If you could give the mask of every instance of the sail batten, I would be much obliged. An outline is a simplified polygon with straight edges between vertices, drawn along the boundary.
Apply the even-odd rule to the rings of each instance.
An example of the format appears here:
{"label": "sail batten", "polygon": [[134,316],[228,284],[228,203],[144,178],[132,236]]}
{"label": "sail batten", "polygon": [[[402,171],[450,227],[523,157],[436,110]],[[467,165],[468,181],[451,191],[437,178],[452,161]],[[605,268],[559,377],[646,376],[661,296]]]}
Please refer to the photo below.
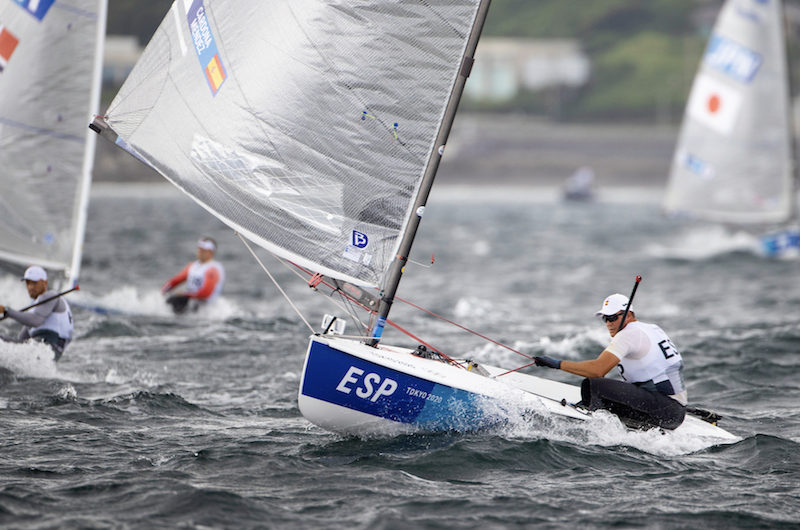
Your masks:
{"label": "sail batten", "polygon": [[480,0],[443,0],[422,3],[415,0],[335,2],[320,0],[242,4],[228,0],[182,0],[175,3],[107,112],[106,123],[127,145],[165,177],[229,225],[239,227],[252,241],[313,270],[363,286],[380,285],[396,252],[432,151],[476,15]]}
{"label": "sail batten", "polygon": [[62,271],[70,282],[76,282],[80,264],[96,136],[85,128],[98,109],[107,0],[73,0],[68,3],[13,0],[0,5],[0,38],[4,50],[0,58],[0,215],[0,260],[21,265],[37,264],[53,271]]}
{"label": "sail batten", "polygon": [[791,113],[783,13],[781,1],[729,0],[724,5],[713,30],[692,87],[672,165],[665,203],[666,215],[737,225],[781,224],[791,220],[795,213],[794,147],[791,131]]}

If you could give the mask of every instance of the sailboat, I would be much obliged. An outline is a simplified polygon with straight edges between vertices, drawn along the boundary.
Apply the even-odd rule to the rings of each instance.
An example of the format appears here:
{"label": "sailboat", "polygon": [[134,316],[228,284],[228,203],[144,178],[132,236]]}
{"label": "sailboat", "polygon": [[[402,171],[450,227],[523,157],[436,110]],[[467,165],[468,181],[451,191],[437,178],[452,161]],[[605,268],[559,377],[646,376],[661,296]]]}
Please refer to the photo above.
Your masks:
{"label": "sailboat", "polygon": [[[312,328],[298,395],[299,410],[312,423],[334,432],[359,435],[475,430],[499,424],[519,410],[532,410],[585,421],[592,414],[574,405],[581,398],[578,387],[449,356],[423,343],[415,349],[390,346],[381,341],[385,326],[401,327],[388,318],[429,195],[489,7],[489,0],[392,0],[258,2],[242,3],[231,0],[176,0],[104,117],[95,118],[91,128],[148,164],[236,232],[306,274],[310,286],[359,309],[350,314],[359,329],[350,336],[344,335],[347,321],[328,315],[320,332]],[[719,427],[692,416],[679,429],[724,440],[736,438]]]}
{"label": "sailboat", "polygon": [[97,113],[100,95],[107,6],[106,0],[9,0],[0,4],[0,190],[0,259],[14,269],[36,264],[51,271],[50,284],[70,288],[76,286],[79,278],[96,140],[96,136],[86,129],[86,122]]}
{"label": "sailboat", "polygon": [[759,236],[762,252],[769,257],[800,252],[800,236],[796,224],[796,164],[783,6],[779,0],[728,0],[722,7],[692,86],[673,160],[664,207],[666,215],[719,223],[737,229],[744,229]]}

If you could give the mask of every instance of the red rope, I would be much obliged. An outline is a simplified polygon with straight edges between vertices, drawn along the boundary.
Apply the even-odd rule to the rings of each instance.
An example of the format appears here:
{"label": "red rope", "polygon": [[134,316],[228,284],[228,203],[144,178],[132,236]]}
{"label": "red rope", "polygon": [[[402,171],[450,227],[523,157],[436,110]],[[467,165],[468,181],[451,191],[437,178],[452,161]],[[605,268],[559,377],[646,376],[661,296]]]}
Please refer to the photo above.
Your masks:
{"label": "red rope", "polygon": [[499,377],[515,372],[533,365],[536,364],[535,361],[533,362],[520,367],[510,370],[509,370],[494,377]]}
{"label": "red rope", "polygon": [[[395,298],[417,309],[488,341],[524,357],[533,360],[534,358],[497,341],[469,329],[442,316],[432,312],[406,300],[396,296]],[[315,274],[296,264],[292,264],[313,278],[309,282],[309,287],[315,288],[321,283],[334,290],[339,292],[344,296],[364,309],[369,311],[370,309],[365,306],[335,287],[325,282],[321,274]],[[442,352],[392,321],[387,318],[387,322],[397,330],[430,349],[436,352],[452,364],[463,368],[462,365]],[[534,364],[534,362],[506,372],[495,377],[499,377],[525,368]]]}
{"label": "red rope", "polygon": [[419,342],[428,348],[436,352],[448,361],[449,363],[459,367],[464,368],[462,365],[439,350],[417,337],[412,334],[397,324],[387,319],[387,322],[399,331],[407,335],[414,340]]}
{"label": "red rope", "polygon": [[414,304],[399,297],[395,298],[407,304],[433,316],[451,324],[463,330],[473,334],[497,345],[529,359],[533,359],[534,358],[499,342],[478,333],[452,321],[446,318]]}

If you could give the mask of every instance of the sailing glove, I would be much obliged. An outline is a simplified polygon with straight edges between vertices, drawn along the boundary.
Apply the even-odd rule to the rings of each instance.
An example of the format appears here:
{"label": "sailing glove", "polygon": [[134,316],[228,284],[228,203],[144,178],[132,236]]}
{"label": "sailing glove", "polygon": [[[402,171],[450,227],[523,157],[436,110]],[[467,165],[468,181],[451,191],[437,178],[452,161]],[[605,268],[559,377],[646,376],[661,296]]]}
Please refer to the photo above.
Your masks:
{"label": "sailing glove", "polygon": [[554,369],[560,369],[562,361],[545,356],[539,357],[534,357],[535,364],[538,366],[542,366]]}

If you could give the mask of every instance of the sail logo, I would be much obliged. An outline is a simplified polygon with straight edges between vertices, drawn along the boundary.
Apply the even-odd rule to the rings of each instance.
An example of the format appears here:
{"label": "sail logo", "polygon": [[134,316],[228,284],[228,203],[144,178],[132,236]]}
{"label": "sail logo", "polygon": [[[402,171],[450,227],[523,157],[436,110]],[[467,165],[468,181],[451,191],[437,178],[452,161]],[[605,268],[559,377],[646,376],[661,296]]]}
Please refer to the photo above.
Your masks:
{"label": "sail logo", "polygon": [[354,230],[352,232],[352,243],[351,241],[352,246],[361,249],[367,248],[369,241],[367,235],[358,231]]}
{"label": "sail logo", "polygon": [[763,57],[754,51],[720,35],[714,34],[711,38],[704,56],[704,62],[709,66],[737,81],[744,84],[749,84],[757,73],[763,61]]}
{"label": "sail logo", "polygon": [[55,0],[12,0],[23,8],[29,13],[35,17],[40,21],[44,18],[50,8],[55,2]]}
{"label": "sail logo", "polygon": [[740,91],[718,80],[707,74],[699,74],[696,79],[692,89],[687,107],[687,113],[689,117],[719,133],[727,136],[731,133],[736,123],[743,101],[743,96]]}
{"label": "sail logo", "polygon": [[208,20],[202,0],[184,0],[187,13],[187,19],[193,43],[207,82],[214,96],[215,96],[227,78],[227,74],[219,54]]}
{"label": "sail logo", "polygon": [[19,39],[16,37],[1,24],[0,25],[0,73],[4,70],[14,51],[19,43]]}
{"label": "sail logo", "polygon": [[704,180],[712,180],[716,174],[714,166],[697,156],[687,152],[683,152],[681,156],[684,166],[693,173],[699,176]]}

